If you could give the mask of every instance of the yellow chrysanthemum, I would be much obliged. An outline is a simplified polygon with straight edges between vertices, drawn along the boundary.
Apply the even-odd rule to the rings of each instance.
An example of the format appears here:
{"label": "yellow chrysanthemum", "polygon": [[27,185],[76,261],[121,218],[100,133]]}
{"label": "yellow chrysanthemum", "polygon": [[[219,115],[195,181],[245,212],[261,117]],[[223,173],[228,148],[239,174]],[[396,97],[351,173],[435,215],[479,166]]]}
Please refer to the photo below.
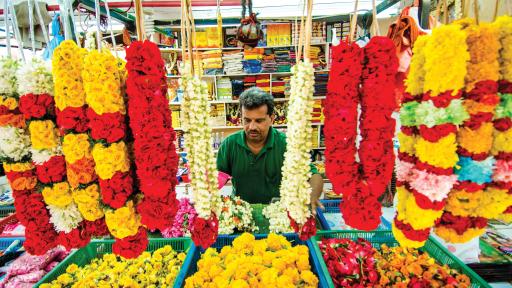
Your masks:
{"label": "yellow chrysanthemum", "polygon": [[114,211],[108,211],[105,216],[105,220],[111,234],[117,238],[121,239],[126,237],[135,235],[138,231],[141,224],[141,217],[136,212],[132,201],[128,201],[125,206]]}
{"label": "yellow chrysanthemum", "polygon": [[111,144],[110,146],[106,147],[102,144],[96,144],[93,149],[92,153],[95,163],[95,170],[99,177],[104,180],[111,179],[116,172],[127,172],[130,168],[130,162],[128,156],[128,151],[125,143],[121,141],[121,142]]}
{"label": "yellow chrysanthemum", "polygon": [[489,219],[495,219],[501,214],[510,206],[512,206],[512,194],[508,194],[508,189],[500,189],[493,187],[488,187],[485,191],[480,203],[476,211],[477,215]]}
{"label": "yellow chrysanthemum", "polygon": [[398,204],[397,207],[397,216],[398,220],[411,225],[415,230],[420,230],[432,227],[434,226],[436,220],[440,218],[443,214],[443,210],[437,210],[423,209],[417,205],[414,195],[407,190],[404,186],[398,186],[397,189]]}
{"label": "yellow chrysanthemum", "polygon": [[21,163],[23,162],[18,162],[16,163],[3,163],[3,167],[5,172],[22,172],[34,169],[34,166],[32,162],[27,162]]}
{"label": "yellow chrysanthemum", "polygon": [[497,26],[500,33],[500,40],[502,49],[501,49],[499,58],[500,62],[500,66],[501,78],[510,82],[512,82],[512,28],[512,16],[508,15],[499,17],[495,22],[496,27]]}
{"label": "yellow chrysanthemum", "polygon": [[18,106],[18,102],[16,98],[12,97],[8,97],[0,96],[0,106],[4,106],[8,108],[9,110],[13,110],[17,108]]}
{"label": "yellow chrysanthemum", "polygon": [[436,227],[434,231],[438,236],[447,242],[452,243],[465,243],[476,237],[478,237],[484,234],[486,230],[485,228],[480,229],[474,228],[470,228],[467,230],[461,235],[457,234],[458,233],[454,230],[446,227],[440,226],[441,227]]}
{"label": "yellow chrysanthemum", "polygon": [[419,95],[423,93],[423,86],[425,78],[425,51],[429,38],[428,34],[418,37],[414,45],[413,52],[413,56],[411,60],[409,71],[407,78],[405,81],[406,87],[406,91],[412,95]]}
{"label": "yellow chrysanthemum", "polygon": [[484,191],[480,190],[475,192],[468,192],[464,190],[452,190],[448,196],[445,208],[445,210],[456,216],[463,216],[465,217],[470,216],[477,217],[477,210],[480,205],[482,200],[484,196]]}
{"label": "yellow chrysanthemum", "polygon": [[455,166],[458,160],[458,156],[456,152],[457,146],[455,139],[456,138],[455,134],[450,134],[442,138],[437,142],[430,142],[422,138],[419,138],[415,145],[416,155],[420,161],[427,163],[431,165],[445,169],[451,168]]}
{"label": "yellow chrysanthemum", "polygon": [[400,144],[400,152],[404,152],[410,155],[414,155],[415,154],[415,150],[416,136],[410,136],[405,134],[401,132],[399,132],[397,136]]}
{"label": "yellow chrysanthemum", "polygon": [[54,50],[52,60],[52,71],[55,88],[55,105],[61,111],[68,107],[80,107],[85,105],[85,94],[82,82],[81,73],[84,67],[83,64],[83,60],[87,50],[79,48],[72,39],[64,41]]}
{"label": "yellow chrysanthemum", "polygon": [[51,187],[43,187],[42,193],[44,200],[47,205],[52,205],[57,206],[63,208],[69,205],[73,200],[69,184],[66,182],[54,183]]}
{"label": "yellow chrysanthemum", "polygon": [[46,120],[42,121],[34,121],[30,122],[29,128],[32,146],[32,148],[39,150],[48,149],[53,149],[59,145],[59,137],[58,137],[54,122],[50,120]]}
{"label": "yellow chrysanthemum", "polygon": [[508,224],[512,223],[512,213],[504,213],[500,215],[495,219],[497,219],[504,222],[504,223],[508,223]]}
{"label": "yellow chrysanthemum", "polygon": [[400,245],[400,246],[410,248],[419,248],[423,247],[426,241],[422,241],[422,242],[408,239],[400,229],[396,228],[395,224],[393,222],[392,225],[392,231],[393,235],[397,241]]}
{"label": "yellow chrysanthemum", "polygon": [[457,140],[460,146],[465,149],[474,154],[489,153],[492,147],[493,143],[493,130],[494,130],[492,122],[486,122],[481,125],[477,130],[473,130],[468,127],[462,127],[458,130]]}
{"label": "yellow chrysanthemum", "polygon": [[97,114],[101,115],[105,113],[112,113],[119,112],[125,115],[125,108],[123,96],[121,93],[121,83],[117,60],[109,50],[104,49],[100,52],[96,50],[91,51],[84,59],[84,64],[87,69],[82,70],[82,75],[86,96],[86,102]]}
{"label": "yellow chrysanthemum", "polygon": [[462,26],[453,24],[454,25],[444,25],[433,30],[424,50],[425,63],[424,67],[425,71],[424,92],[430,91],[432,96],[436,96],[443,92],[452,91],[452,94],[456,94],[460,90],[464,88],[465,84],[464,78],[467,73],[466,63],[470,58],[466,41],[467,36],[465,32],[461,30]]}
{"label": "yellow chrysanthemum", "polygon": [[77,189],[72,192],[73,199],[77,206],[84,219],[90,221],[94,221],[103,217],[104,213],[100,205],[100,196],[98,184],[94,184],[89,186],[84,189]]}
{"label": "yellow chrysanthemum", "polygon": [[67,162],[71,164],[75,163],[76,161],[81,159],[85,157],[90,158],[92,157],[90,152],[91,146],[89,142],[89,138],[87,134],[67,134],[63,140],[63,153]]}
{"label": "yellow chrysanthemum", "polygon": [[492,150],[491,150],[493,155],[497,155],[500,152],[512,153],[512,129],[509,129],[503,132],[496,130],[494,132],[494,140]]}

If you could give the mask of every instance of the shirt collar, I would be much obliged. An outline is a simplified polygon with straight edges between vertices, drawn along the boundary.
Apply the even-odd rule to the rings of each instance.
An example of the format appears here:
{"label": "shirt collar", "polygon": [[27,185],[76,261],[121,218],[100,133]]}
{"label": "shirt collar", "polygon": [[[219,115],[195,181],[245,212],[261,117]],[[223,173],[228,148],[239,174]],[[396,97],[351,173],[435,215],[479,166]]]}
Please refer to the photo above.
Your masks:
{"label": "shirt collar", "polygon": [[[269,131],[267,136],[267,140],[265,145],[262,149],[259,154],[261,154],[267,150],[273,148],[275,143],[275,135],[277,131],[274,127],[270,126]],[[250,151],[250,149],[247,144],[246,141],[246,135],[244,130],[242,130],[241,133],[240,137],[237,137],[237,143],[246,149]]]}

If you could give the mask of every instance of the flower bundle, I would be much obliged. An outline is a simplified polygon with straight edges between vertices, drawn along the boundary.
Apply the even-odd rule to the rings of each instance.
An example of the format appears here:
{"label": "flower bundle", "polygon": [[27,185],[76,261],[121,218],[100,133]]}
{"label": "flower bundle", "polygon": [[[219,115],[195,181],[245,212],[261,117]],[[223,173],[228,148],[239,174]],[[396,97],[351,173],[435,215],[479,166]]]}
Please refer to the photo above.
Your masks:
{"label": "flower bundle", "polygon": [[[499,32],[499,39],[501,44],[500,57],[500,77],[498,94],[500,102],[496,110],[494,122],[494,139],[492,153],[496,160],[493,181],[505,189],[512,193],[512,98],[512,17],[508,16],[502,16],[497,19],[495,23]],[[502,214],[497,217],[508,222],[512,222],[512,204]]]}
{"label": "flower bundle", "polygon": [[287,210],[292,224],[296,232],[300,232],[301,239],[307,239],[316,233],[315,224],[309,208],[312,190],[308,181],[311,176],[309,169],[311,159],[309,152],[312,146],[311,136],[312,130],[310,113],[313,109],[314,71],[312,63],[308,61],[303,62],[298,62],[292,69],[291,84],[291,95],[287,113],[289,123],[287,131],[287,145],[282,170],[282,182],[280,188],[281,202]]}
{"label": "flower bundle", "polygon": [[136,166],[136,173],[139,181],[140,189],[144,197],[137,205],[136,209],[141,218],[141,223],[151,230],[158,229],[162,230],[171,226],[178,209],[178,204],[175,193],[176,178],[178,159],[173,141],[176,136],[171,124],[171,113],[168,107],[167,90],[164,66],[158,47],[150,41],[136,41],[131,44],[127,51],[127,63],[128,77],[126,81],[127,87],[130,127],[134,136],[134,158]]}
{"label": "flower bundle", "polygon": [[402,246],[417,248],[423,246],[429,235],[431,228],[442,215],[448,194],[458,180],[453,169],[459,160],[457,153],[456,134],[460,125],[469,118],[462,101],[462,90],[466,73],[466,62],[469,58],[465,33],[460,25],[447,25],[434,30],[431,36],[421,36],[415,44],[410,70],[406,83],[406,97],[400,112],[402,126],[398,137],[400,144],[399,159],[396,166],[397,176],[397,192],[399,197],[396,216],[392,226],[393,234]]}
{"label": "flower bundle", "polygon": [[197,212],[195,210],[193,206],[188,198],[183,198],[179,200],[179,208],[173,222],[172,226],[168,227],[161,231],[163,236],[167,238],[186,237],[190,237],[190,223],[193,223],[197,216]]}
{"label": "flower bundle", "polygon": [[188,161],[189,160],[192,195],[192,199],[194,203],[194,207],[198,215],[191,224],[191,232],[194,243],[199,246],[206,248],[213,244],[218,235],[220,211],[221,204],[218,186],[218,173],[211,143],[211,129],[208,124],[209,113],[208,92],[206,83],[196,76],[192,75],[190,63],[186,63],[182,69],[183,73],[180,84],[184,92],[184,100],[182,106],[187,116],[184,124],[186,131],[187,142],[190,148]]}
{"label": "flower bundle", "polygon": [[[342,43],[333,49],[333,62],[328,85],[328,94],[325,112],[326,118],[325,132],[326,136],[326,170],[336,193],[344,192],[344,200],[340,205],[344,220],[349,225],[358,229],[369,230],[376,229],[380,222],[381,205],[378,199],[391,179],[394,163],[392,138],[394,134],[395,120],[390,117],[396,105],[393,95],[395,87],[393,79],[397,70],[398,63],[392,42],[385,37],[374,37],[363,50],[355,44]],[[357,132],[359,122],[362,141],[358,148],[356,144]],[[358,120],[358,104],[361,104],[361,116]],[[356,163],[356,154],[359,155],[360,163]],[[358,90],[361,83],[362,89]]]}
{"label": "flower bundle", "polygon": [[64,287],[86,287],[92,282],[110,286],[129,287],[172,287],[174,282],[180,271],[182,265],[186,257],[186,253],[174,251],[171,246],[167,245],[153,252],[144,252],[138,257],[134,259],[128,259],[122,258],[113,254],[106,254],[101,258],[92,259],[92,262],[82,267],[72,264],[67,267],[65,273],[60,275],[50,283],[41,285],[41,288]]}
{"label": "flower bundle", "polygon": [[374,255],[376,251],[368,241],[363,239],[359,239],[355,242],[349,239],[325,238],[319,244],[319,246],[335,287],[374,287],[378,282],[378,275]]}
{"label": "flower bundle", "polygon": [[186,279],[185,288],[217,286],[219,287],[318,287],[318,278],[311,270],[309,262],[309,254],[307,246],[301,245],[292,246],[290,242],[283,236],[270,233],[266,239],[256,240],[253,234],[245,233],[233,240],[232,246],[225,246],[219,252],[212,248],[207,249],[197,264],[198,271]]}
{"label": "flower bundle", "polygon": [[272,233],[292,233],[294,229],[290,226],[290,222],[287,216],[287,210],[280,201],[272,203],[265,207],[262,211],[263,216],[269,220],[269,231]]}
{"label": "flower bundle", "polygon": [[254,220],[252,216],[252,209],[251,205],[247,202],[240,199],[240,197],[233,197],[223,196],[222,201],[221,212],[219,216],[219,234],[232,234],[236,232],[254,232],[258,230],[258,228],[255,224]]}

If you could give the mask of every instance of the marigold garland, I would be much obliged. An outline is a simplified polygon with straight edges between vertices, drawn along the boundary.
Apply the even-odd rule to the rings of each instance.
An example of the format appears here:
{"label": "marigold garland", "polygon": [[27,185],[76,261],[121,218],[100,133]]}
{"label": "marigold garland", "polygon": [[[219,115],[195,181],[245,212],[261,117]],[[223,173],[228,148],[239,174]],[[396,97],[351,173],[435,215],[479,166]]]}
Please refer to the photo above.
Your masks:
{"label": "marigold garland", "polygon": [[71,192],[71,188],[67,182],[61,182],[59,183],[55,183],[51,186],[44,187],[41,192],[43,196],[44,200],[47,205],[52,205],[58,207],[63,208],[67,206],[73,202],[73,198]]}

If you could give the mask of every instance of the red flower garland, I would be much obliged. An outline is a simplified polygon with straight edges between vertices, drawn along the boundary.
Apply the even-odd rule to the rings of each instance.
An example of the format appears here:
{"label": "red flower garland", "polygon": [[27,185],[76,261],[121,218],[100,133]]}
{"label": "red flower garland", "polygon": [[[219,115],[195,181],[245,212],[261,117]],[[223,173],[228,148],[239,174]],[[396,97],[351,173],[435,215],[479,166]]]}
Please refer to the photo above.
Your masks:
{"label": "red flower garland", "polygon": [[193,222],[189,224],[192,239],[195,245],[199,246],[205,249],[211,246],[216,241],[218,234],[218,219],[216,215],[212,211],[212,215],[210,219],[205,219],[198,217],[195,218]]}
{"label": "red flower garland", "polygon": [[[144,195],[145,199],[137,208],[142,217],[142,223],[152,229],[156,228],[163,229],[173,222],[173,218],[178,208],[175,192],[178,158],[173,141],[176,137],[171,121],[171,112],[168,107],[168,101],[166,95],[167,87],[163,60],[157,45],[149,41],[134,41],[127,50],[127,63],[126,67],[128,71],[127,88],[130,124],[134,137],[134,152],[136,167],[136,171],[140,184],[140,189]],[[157,214],[146,207],[150,203],[160,203],[161,213]]]}
{"label": "red flower garland", "polygon": [[66,164],[64,156],[53,156],[46,162],[40,165],[36,165],[36,173],[38,180],[42,183],[47,184],[61,182],[65,179],[66,175]]}
{"label": "red flower garland", "polygon": [[53,97],[47,94],[26,94],[21,97],[19,103],[19,110],[24,116],[27,121],[33,118],[38,119],[44,117],[45,115],[54,116],[55,114],[55,106]]}
{"label": "red flower garland", "polygon": [[126,127],[125,122],[125,116],[119,112],[113,113],[105,113],[101,115],[96,114],[91,108],[87,108],[86,114],[89,121],[88,126],[89,124],[90,133],[91,137],[96,140],[105,139],[109,143],[113,143],[122,140],[125,136]]}
{"label": "red flower garland", "polygon": [[62,111],[56,108],[57,121],[56,121],[62,135],[69,131],[73,131],[77,133],[85,133],[88,129],[88,120],[86,114],[86,110],[85,105],[81,107],[67,107]]}
{"label": "red flower garland", "polygon": [[149,242],[146,229],[140,227],[138,233],[132,236],[126,237],[122,239],[116,239],[112,247],[114,253],[128,259],[138,257],[141,253],[145,251]]}
{"label": "red flower garland", "polygon": [[117,171],[111,179],[104,180],[99,178],[99,184],[102,197],[102,201],[106,204],[115,209],[121,208],[126,202],[128,198],[133,192],[133,179],[131,176],[131,172],[126,172],[124,173]]}
{"label": "red flower garland", "polygon": [[312,217],[309,217],[305,224],[300,227],[299,226],[295,220],[290,216],[288,211],[288,219],[289,217],[291,227],[293,228],[296,233],[299,233],[299,239],[305,241],[312,237],[312,236],[316,235],[317,228],[316,227],[316,218],[311,216]]}
{"label": "red flower garland", "polygon": [[[351,226],[359,229],[370,230],[377,228],[380,222],[381,208],[378,198],[384,192],[386,185],[390,182],[394,163],[394,159],[392,138],[394,134],[395,120],[390,117],[396,106],[394,96],[395,84],[394,79],[398,65],[394,46],[391,40],[385,37],[374,37],[363,50],[355,44],[342,43],[338,46],[333,48],[333,62],[328,85],[328,94],[324,111],[326,118],[325,130],[326,140],[326,170],[336,193],[344,192],[344,200],[340,206],[346,223]],[[362,139],[359,150],[355,147],[358,120],[357,113],[358,101],[361,105],[361,133]],[[355,161],[355,152],[359,152],[360,164]],[[357,90],[362,82],[362,91]]]}

